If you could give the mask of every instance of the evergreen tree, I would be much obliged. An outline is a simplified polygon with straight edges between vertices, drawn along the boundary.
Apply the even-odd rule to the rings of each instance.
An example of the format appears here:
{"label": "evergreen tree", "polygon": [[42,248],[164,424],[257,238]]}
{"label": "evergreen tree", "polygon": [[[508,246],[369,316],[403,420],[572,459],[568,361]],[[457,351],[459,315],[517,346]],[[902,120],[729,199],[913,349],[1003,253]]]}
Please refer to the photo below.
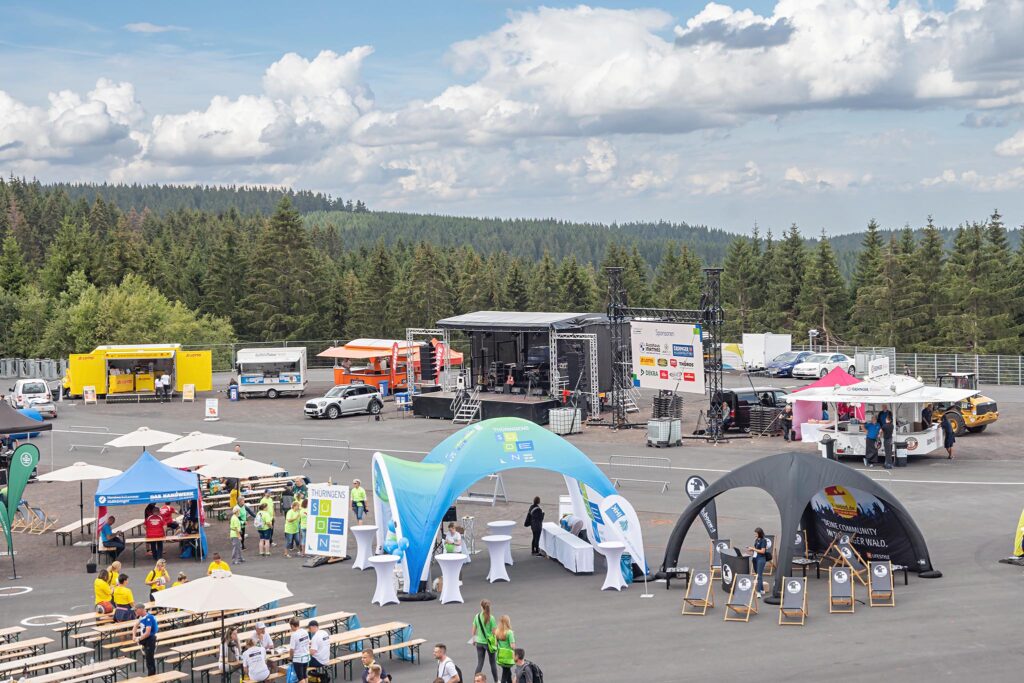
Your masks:
{"label": "evergreen tree", "polygon": [[227,221],[220,231],[210,254],[203,284],[203,300],[202,309],[211,314],[230,319],[237,328],[243,322],[239,314],[238,305],[242,297],[241,285],[245,282],[249,266],[248,259],[249,251],[243,242],[239,231],[233,222]]}
{"label": "evergreen tree", "polygon": [[758,259],[751,241],[745,237],[737,237],[730,243],[724,264],[721,287],[726,316],[724,330],[727,339],[738,339],[742,334],[753,330],[753,318],[759,296],[757,278]]}
{"label": "evergreen tree", "polygon": [[580,313],[590,312],[594,307],[593,297],[594,287],[585,269],[581,268],[575,257],[571,256],[563,260],[559,267],[558,278],[558,286],[560,302],[559,310]]}
{"label": "evergreen tree", "polygon": [[667,301],[667,307],[677,308],[673,301],[673,294],[681,278],[679,248],[675,241],[666,242],[662,257],[655,271],[653,283],[653,296]]}
{"label": "evergreen tree", "polygon": [[698,307],[703,289],[703,275],[702,270],[704,266],[699,255],[687,245],[683,244],[680,251],[679,266],[679,278],[676,286],[672,292],[671,300],[673,308],[694,309]]}
{"label": "evergreen tree", "polygon": [[510,311],[526,311],[529,307],[529,298],[526,273],[522,263],[518,258],[512,258],[504,277],[505,303]]}
{"label": "evergreen tree", "polygon": [[487,297],[481,284],[484,267],[483,261],[475,250],[468,246],[463,248],[457,256],[458,263],[457,272],[458,283],[455,309],[459,314],[487,309],[486,302]]}
{"label": "evergreen tree", "polygon": [[421,242],[415,248],[407,276],[403,279],[404,292],[397,293],[402,313],[403,327],[434,327],[437,321],[453,314],[455,302],[452,292],[452,284],[446,276],[446,265],[441,254],[429,243]]}
{"label": "evergreen tree", "polygon": [[862,247],[857,256],[856,265],[851,284],[851,293],[854,298],[862,287],[870,285],[876,281],[881,269],[882,249],[882,240],[879,234],[877,221],[870,219],[862,241]]}
{"label": "evergreen tree", "polygon": [[0,289],[13,293],[17,293],[27,281],[28,273],[23,255],[18,241],[13,234],[8,234],[3,241],[0,253]]}
{"label": "evergreen tree", "polygon": [[92,272],[96,251],[91,229],[87,223],[82,224],[66,216],[62,221],[48,252],[41,274],[41,280],[46,292],[54,296],[64,290],[68,276],[75,271],[79,271],[87,277]]}
{"label": "evergreen tree", "polygon": [[[623,282],[627,293],[628,301],[631,306],[653,306],[649,280],[649,268],[646,262],[640,254],[636,244],[633,244],[625,265],[623,276]],[[665,305],[659,302],[657,306],[661,307]]]}
{"label": "evergreen tree", "polygon": [[951,293],[952,299],[939,321],[940,335],[939,348],[971,353],[982,353],[986,341],[983,334],[984,300],[989,295],[984,286],[984,259],[982,254],[984,239],[983,227],[976,223],[966,226],[962,225],[958,227],[950,256],[946,264],[944,283]]}
{"label": "evergreen tree", "polygon": [[797,318],[800,312],[798,303],[805,278],[806,249],[798,228],[795,222],[785,234],[783,240],[775,247],[771,267],[771,274],[766,289],[766,307],[765,324],[771,330],[788,329]]}
{"label": "evergreen tree", "polygon": [[996,209],[991,216],[985,228],[982,252],[984,275],[982,284],[986,291],[984,306],[983,328],[986,339],[984,347],[987,353],[1012,354],[1020,351],[1024,325],[1020,324],[1018,313],[1024,306],[1024,285],[1018,277],[1014,265],[1014,260],[1001,215]]}
{"label": "evergreen tree", "polygon": [[560,307],[558,274],[554,261],[546,250],[539,263],[534,269],[533,278],[529,284],[529,298],[530,310],[546,312],[558,311]]}
{"label": "evergreen tree", "polygon": [[498,254],[491,254],[487,259],[484,265],[480,285],[481,294],[480,299],[480,310],[504,310],[506,306],[505,274],[506,268]]}
{"label": "evergreen tree", "polygon": [[808,328],[815,328],[819,330],[821,340],[831,344],[842,344],[842,335],[849,316],[848,293],[839,270],[835,255],[826,236],[822,233],[818,246],[809,259],[799,297],[800,323]]}
{"label": "evergreen tree", "polygon": [[[99,282],[103,284],[119,284],[128,273],[143,273],[143,250],[141,236],[138,232],[130,227],[125,217],[121,216],[116,221],[115,225],[108,235],[102,249],[103,257],[99,261],[98,276]],[[188,257],[196,253],[191,249]]]}
{"label": "evergreen tree", "polygon": [[937,351],[937,341],[941,335],[939,322],[944,312],[951,302],[944,276],[946,258],[943,240],[931,216],[927,216],[927,223],[922,232],[922,236],[913,259],[917,267],[918,283],[918,299],[914,302],[915,310],[919,313],[918,324],[912,343],[913,351]]}

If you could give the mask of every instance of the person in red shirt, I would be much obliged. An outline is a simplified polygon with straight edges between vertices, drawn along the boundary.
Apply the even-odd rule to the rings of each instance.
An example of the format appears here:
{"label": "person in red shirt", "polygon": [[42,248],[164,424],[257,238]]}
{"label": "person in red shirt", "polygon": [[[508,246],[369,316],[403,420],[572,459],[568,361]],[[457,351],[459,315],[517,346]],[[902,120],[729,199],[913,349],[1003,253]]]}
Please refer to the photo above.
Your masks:
{"label": "person in red shirt", "polygon": [[160,514],[160,510],[156,506],[151,504],[147,508],[145,516],[145,530],[147,539],[162,539],[151,541],[148,544],[150,551],[154,560],[158,560],[162,558],[163,550],[163,542],[162,540],[165,536],[165,526],[164,517]]}
{"label": "person in red shirt", "polygon": [[176,511],[169,503],[164,503],[159,509],[159,513],[163,520],[165,528],[176,532],[179,527],[179,525],[174,519]]}

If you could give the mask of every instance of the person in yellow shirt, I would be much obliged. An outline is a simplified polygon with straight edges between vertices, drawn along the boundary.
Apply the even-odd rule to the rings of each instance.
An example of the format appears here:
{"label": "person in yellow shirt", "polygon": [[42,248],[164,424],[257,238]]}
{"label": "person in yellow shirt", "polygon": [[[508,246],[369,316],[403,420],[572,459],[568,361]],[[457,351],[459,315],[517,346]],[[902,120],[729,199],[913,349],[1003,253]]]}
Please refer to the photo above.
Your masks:
{"label": "person in yellow shirt", "polygon": [[113,590],[109,582],[108,575],[106,570],[101,570],[94,582],[94,586],[95,608],[98,613],[108,614],[112,613],[114,609],[112,599],[112,594]]}
{"label": "person in yellow shirt", "polygon": [[132,620],[134,616],[134,608],[135,600],[132,592],[128,585],[129,578],[127,574],[120,574],[117,585],[112,592],[112,599],[114,606],[114,621],[119,622]]}
{"label": "person in yellow shirt", "polygon": [[207,576],[212,575],[214,571],[225,571],[230,572],[230,566],[227,562],[223,561],[219,553],[214,553],[212,556],[212,562],[209,564]]}
{"label": "person in yellow shirt", "polygon": [[237,507],[239,498],[239,491],[237,488],[233,488],[229,495],[229,507],[232,509]]}
{"label": "person in yellow shirt", "polygon": [[108,578],[108,582],[112,590],[117,586],[119,577],[121,573],[121,568],[122,566],[120,561],[113,561],[106,570]]}
{"label": "person in yellow shirt", "polygon": [[145,582],[150,591],[150,600],[153,600],[155,593],[165,589],[170,585],[170,578],[166,566],[166,561],[161,558],[156,563],[153,570],[148,573],[146,577]]}
{"label": "person in yellow shirt", "polygon": [[187,575],[183,572],[179,572],[176,581],[172,584],[172,588],[177,587],[184,584],[188,582]]}

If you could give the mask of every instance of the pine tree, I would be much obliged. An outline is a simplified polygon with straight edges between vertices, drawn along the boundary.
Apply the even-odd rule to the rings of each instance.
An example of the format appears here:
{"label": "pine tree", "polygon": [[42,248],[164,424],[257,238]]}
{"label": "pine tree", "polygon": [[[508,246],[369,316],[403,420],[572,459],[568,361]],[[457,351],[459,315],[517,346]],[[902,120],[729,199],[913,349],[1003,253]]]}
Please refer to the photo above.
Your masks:
{"label": "pine tree", "polygon": [[8,234],[3,241],[0,253],[0,290],[5,290],[10,293],[17,293],[27,283],[28,273],[20,245],[14,234]]}
{"label": "pine tree", "polygon": [[823,233],[817,248],[809,259],[799,298],[800,321],[805,327],[818,329],[821,340],[831,344],[841,343],[849,313],[848,294],[845,283],[842,278],[834,252],[829,241]]}
{"label": "pine tree", "polygon": [[469,246],[462,248],[456,258],[459,264],[457,271],[458,284],[457,289],[457,296],[455,308],[457,313],[464,313],[482,310],[486,309],[486,296],[481,285],[484,264],[478,253]]}
{"label": "pine tree", "polygon": [[790,329],[793,321],[797,319],[800,311],[798,303],[805,278],[805,265],[807,261],[806,247],[795,222],[786,233],[783,240],[775,247],[771,267],[771,274],[766,289],[766,310],[765,323],[770,330]]}
{"label": "pine tree", "polygon": [[505,273],[507,269],[499,255],[492,253],[487,259],[484,265],[480,285],[481,292],[480,303],[480,310],[504,310],[506,306]]}
{"label": "pine tree", "polygon": [[649,281],[649,268],[646,262],[640,254],[636,244],[634,243],[627,258],[623,274],[623,283],[627,293],[629,305],[642,307],[652,305],[652,299]]}
{"label": "pine tree", "polygon": [[211,251],[204,279],[202,310],[211,314],[231,319],[236,328],[241,321],[238,312],[238,304],[243,295],[240,286],[244,283],[248,269],[248,250],[243,243],[239,231],[233,222],[228,221],[223,225]]}
{"label": "pine tree", "polygon": [[512,311],[526,311],[529,307],[529,298],[526,274],[522,262],[517,258],[512,258],[504,278],[505,300],[508,309]]}
{"label": "pine tree", "polygon": [[95,254],[95,244],[88,224],[81,224],[67,216],[61,223],[56,235],[48,251],[40,277],[46,292],[55,296],[65,289],[68,276],[76,270],[86,274],[92,273]]}
{"label": "pine tree", "polygon": [[962,225],[957,228],[951,253],[946,265],[944,283],[952,298],[939,322],[941,338],[938,347],[968,353],[983,353],[985,341],[982,321],[985,315],[984,299],[989,295],[984,286],[984,259],[982,254],[984,239],[983,227],[976,223],[966,226]]}
{"label": "pine tree", "polygon": [[549,252],[545,251],[539,263],[534,269],[533,278],[529,284],[529,302],[530,310],[546,312],[551,312],[559,310],[559,288],[557,268]]}
{"label": "pine tree", "polygon": [[679,253],[679,247],[675,241],[669,240],[665,244],[661,259],[656,269],[653,284],[654,297],[666,299],[666,306],[675,308],[672,295],[681,277]]}
{"label": "pine tree", "polygon": [[683,244],[680,251],[679,266],[679,276],[676,287],[672,291],[671,298],[672,306],[676,308],[694,309],[699,306],[703,285],[703,275],[702,270],[704,265],[700,257],[688,245]]}
{"label": "pine tree", "polygon": [[581,268],[575,257],[575,255],[562,260],[558,274],[559,306],[557,310],[582,313],[589,312],[594,308],[593,296],[594,287],[585,269]]}
{"label": "pine tree", "polygon": [[[119,284],[128,273],[143,273],[143,250],[141,236],[138,232],[130,228],[125,217],[121,216],[117,219],[114,227],[109,233],[103,247],[97,275],[100,283],[105,284]],[[194,254],[194,250],[190,250],[190,257]]]}
{"label": "pine tree", "polygon": [[918,299],[915,303],[915,308],[919,313],[918,326],[915,331],[912,346],[915,351],[935,351],[941,335],[939,321],[951,301],[944,277],[946,257],[943,240],[930,215],[926,224],[922,232],[922,236],[913,259],[917,267],[918,279]]}
{"label": "pine tree", "polygon": [[751,332],[753,328],[753,316],[757,306],[758,289],[756,276],[758,261],[750,239],[743,237],[738,237],[733,239],[728,248],[723,270],[721,287],[726,315],[725,319],[724,332],[727,339],[737,339],[745,332]]}
{"label": "pine tree", "polygon": [[877,222],[872,218],[869,222],[862,243],[862,247],[857,256],[856,265],[851,284],[851,294],[855,299],[861,287],[872,284],[876,281],[881,269],[882,247],[882,240],[879,234]]}
{"label": "pine tree", "polygon": [[991,216],[985,228],[982,255],[984,271],[983,285],[987,292],[984,304],[985,315],[983,321],[983,327],[986,338],[985,349],[986,353],[1007,354],[1019,353],[1021,346],[1020,342],[1024,329],[1016,314],[1024,305],[1024,284],[1017,278],[1013,263],[1013,256],[1001,216],[997,209]]}
{"label": "pine tree", "polygon": [[434,327],[437,321],[453,314],[455,302],[452,293],[452,284],[446,276],[447,268],[442,255],[430,243],[421,242],[415,248],[407,275],[403,279],[404,292],[396,292],[396,298],[401,299],[403,327]]}

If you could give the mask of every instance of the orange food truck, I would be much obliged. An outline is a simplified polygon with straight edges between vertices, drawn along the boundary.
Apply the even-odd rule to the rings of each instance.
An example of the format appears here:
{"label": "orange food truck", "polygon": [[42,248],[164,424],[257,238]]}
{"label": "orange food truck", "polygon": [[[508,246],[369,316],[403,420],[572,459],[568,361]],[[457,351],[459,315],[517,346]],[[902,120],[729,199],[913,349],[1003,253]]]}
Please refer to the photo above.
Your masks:
{"label": "orange food truck", "polygon": [[[413,363],[414,375],[418,380],[422,377],[420,363],[420,350],[427,342],[417,341],[410,343],[404,340],[368,339],[355,339],[339,347],[331,347],[318,354],[318,357],[334,359],[334,385],[364,384],[380,388],[381,382],[385,382],[389,388],[389,393],[405,390],[407,386],[407,359]],[[451,349],[451,362],[453,366],[463,364],[463,355]]]}

